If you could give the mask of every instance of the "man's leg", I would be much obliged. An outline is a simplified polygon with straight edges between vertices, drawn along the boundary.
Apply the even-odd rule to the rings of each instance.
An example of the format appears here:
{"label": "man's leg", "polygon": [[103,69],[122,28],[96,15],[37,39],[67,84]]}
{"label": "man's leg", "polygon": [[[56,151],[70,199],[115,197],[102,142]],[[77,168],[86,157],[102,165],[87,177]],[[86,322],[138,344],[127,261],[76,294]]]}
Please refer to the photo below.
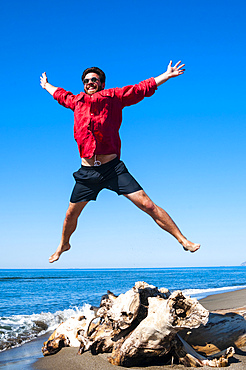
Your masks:
{"label": "man's leg", "polygon": [[70,249],[71,247],[69,243],[69,240],[72,234],[75,230],[77,225],[77,220],[81,212],[85,206],[88,202],[87,200],[86,202],[70,203],[69,205],[63,225],[62,236],[61,241],[55,253],[51,255],[50,259],[49,257],[49,262],[52,263],[58,260],[61,254],[66,251]]}
{"label": "man's leg", "polygon": [[168,232],[175,237],[178,241],[184,248],[184,249],[189,251],[194,252],[200,248],[200,244],[196,244],[191,242],[186,239],[177,226],[168,214],[161,208],[154,203],[142,189],[133,193],[123,195],[130,200],[139,208],[151,216],[156,223],[164,230]]}

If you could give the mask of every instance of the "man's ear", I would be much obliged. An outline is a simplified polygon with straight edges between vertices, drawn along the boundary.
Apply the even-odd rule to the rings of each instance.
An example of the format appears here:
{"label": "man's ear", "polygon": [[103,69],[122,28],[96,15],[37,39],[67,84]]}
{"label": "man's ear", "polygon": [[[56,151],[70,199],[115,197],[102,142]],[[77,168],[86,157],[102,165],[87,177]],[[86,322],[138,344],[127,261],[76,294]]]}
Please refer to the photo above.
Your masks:
{"label": "man's ear", "polygon": [[102,89],[105,89],[105,83],[102,83]]}

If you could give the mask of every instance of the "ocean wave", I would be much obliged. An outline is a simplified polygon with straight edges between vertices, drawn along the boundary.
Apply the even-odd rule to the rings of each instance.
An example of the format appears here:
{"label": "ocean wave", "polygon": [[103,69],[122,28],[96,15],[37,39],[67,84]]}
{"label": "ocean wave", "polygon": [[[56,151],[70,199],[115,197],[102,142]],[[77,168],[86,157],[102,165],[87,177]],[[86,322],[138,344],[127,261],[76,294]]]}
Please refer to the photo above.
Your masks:
{"label": "ocean wave", "polygon": [[0,317],[0,352],[4,351],[11,348],[17,347],[36,338],[36,337],[44,334],[50,331],[54,331],[60,323],[72,317],[75,317],[83,315],[87,317],[92,317],[93,313],[89,304],[84,304],[81,308],[77,307],[72,308],[62,311],[58,311],[54,313],[47,312],[43,312],[39,314],[25,315],[15,315],[7,317]]}

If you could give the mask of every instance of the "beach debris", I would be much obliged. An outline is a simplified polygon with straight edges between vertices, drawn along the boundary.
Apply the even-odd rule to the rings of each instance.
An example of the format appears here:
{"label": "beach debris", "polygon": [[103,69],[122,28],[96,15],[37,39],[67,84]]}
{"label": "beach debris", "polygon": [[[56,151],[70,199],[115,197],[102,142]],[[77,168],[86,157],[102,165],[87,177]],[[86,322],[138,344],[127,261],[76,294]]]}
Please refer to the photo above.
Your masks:
{"label": "beach debris", "polygon": [[200,354],[194,350],[194,348],[181,338],[179,334],[177,334],[175,346],[175,352],[176,356],[179,360],[179,364],[180,363],[187,367],[201,367],[205,366],[216,367],[224,367],[228,366],[228,358],[232,357],[235,352],[234,348],[230,347],[213,355],[206,357]]}
{"label": "beach debris", "polygon": [[[89,350],[94,355],[101,353],[110,353],[108,360],[111,364],[126,367],[148,365],[158,360],[164,365],[174,361],[187,367],[192,366],[199,367],[203,366],[220,367],[227,366],[228,360],[234,353],[234,348],[231,346],[225,350],[216,354],[212,353],[207,357],[206,350],[199,354],[193,345],[188,344],[186,337],[190,338],[192,332],[206,326],[209,320],[209,312],[196,300],[184,295],[181,291],[176,291],[171,294],[167,288],[158,288],[144,282],[136,282],[133,288],[123,294],[116,296],[110,291],[102,297],[99,309],[93,306],[94,315],[88,319],[84,317],[70,319],[60,325],[45,344],[42,350],[44,355],[52,354],[58,351],[64,346],[72,346],[79,347],[79,354]],[[197,343],[201,344],[201,337]]]}
{"label": "beach debris", "polygon": [[245,308],[238,309],[224,310],[217,310],[209,313],[209,319],[206,325],[192,330],[188,332],[186,330],[179,332],[180,336],[194,348],[198,352],[206,355],[207,356],[212,355],[221,351],[221,349],[232,346],[236,348],[243,348],[246,344],[246,312]]}
{"label": "beach debris", "polygon": [[87,320],[85,316],[81,316],[79,317],[73,317],[60,324],[55,331],[54,331],[46,342],[44,342],[44,346],[42,347],[42,351],[44,356],[57,353],[61,348],[66,347],[80,347],[80,342],[77,338],[77,333],[85,328],[87,323]]}

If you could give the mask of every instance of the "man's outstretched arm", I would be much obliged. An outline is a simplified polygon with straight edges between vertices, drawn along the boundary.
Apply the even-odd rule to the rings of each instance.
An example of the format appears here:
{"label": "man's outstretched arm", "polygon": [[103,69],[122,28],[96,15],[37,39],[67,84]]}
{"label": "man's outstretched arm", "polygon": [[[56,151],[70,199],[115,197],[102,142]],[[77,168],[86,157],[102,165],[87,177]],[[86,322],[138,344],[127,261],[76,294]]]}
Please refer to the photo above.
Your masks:
{"label": "man's outstretched arm", "polygon": [[172,62],[171,60],[167,68],[166,72],[165,72],[157,77],[155,79],[157,86],[159,86],[164,83],[171,78],[176,77],[184,73],[185,69],[183,67],[186,65],[184,64],[179,64],[182,62],[180,61],[173,66],[172,67]]}
{"label": "man's outstretched arm", "polygon": [[48,82],[47,75],[46,77],[46,72],[44,72],[40,78],[40,84],[42,88],[46,90],[53,96],[53,95],[58,88],[54,86],[49,83]]}

